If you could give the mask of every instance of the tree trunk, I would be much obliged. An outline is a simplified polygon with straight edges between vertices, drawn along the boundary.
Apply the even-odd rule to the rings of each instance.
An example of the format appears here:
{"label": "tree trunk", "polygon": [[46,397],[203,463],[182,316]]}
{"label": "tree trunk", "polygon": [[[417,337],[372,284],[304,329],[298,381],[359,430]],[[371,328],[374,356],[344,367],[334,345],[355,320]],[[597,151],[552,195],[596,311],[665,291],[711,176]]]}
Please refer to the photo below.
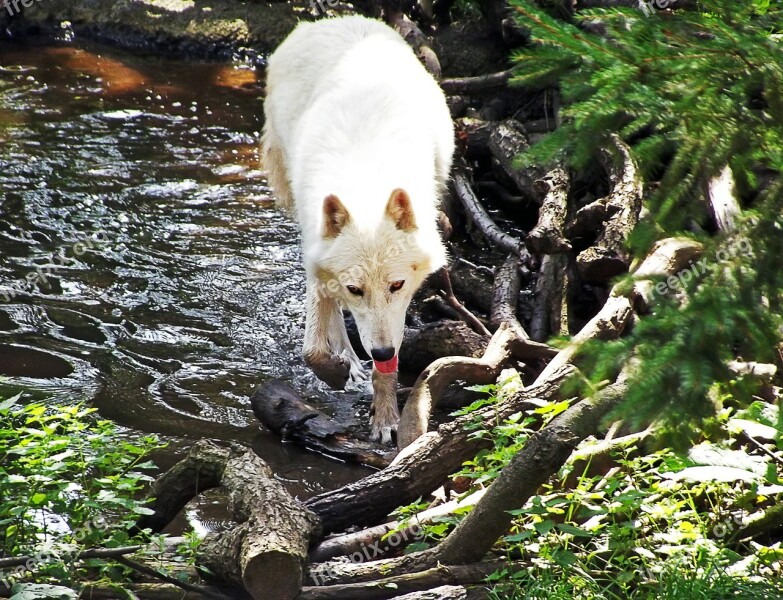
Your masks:
{"label": "tree trunk", "polygon": [[274,477],[272,470],[257,455],[249,451],[241,456],[230,459],[226,465],[221,482],[229,492],[231,512],[240,525],[226,532],[210,534],[200,546],[198,563],[225,581],[240,585],[256,600],[294,599],[301,589],[308,549],[311,539],[321,534],[318,517],[292,497]]}
{"label": "tree trunk", "polygon": [[529,232],[525,240],[528,249],[537,254],[552,254],[565,252],[571,250],[571,245],[565,238],[563,232],[568,206],[569,177],[566,171],[560,168],[555,168],[534,184],[545,191],[545,196],[539,211],[539,218],[536,227]]}
{"label": "tree trunk", "polygon": [[474,508],[449,536],[437,548],[437,554],[440,561],[446,564],[465,564],[480,560],[507,530],[512,518],[509,511],[523,507],[527,501],[566,461],[581,440],[597,431],[601,419],[620,402],[627,390],[625,383],[619,382],[604,389],[596,398],[582,401],[555,419],[543,429],[531,436],[520,452],[513,457]]}
{"label": "tree trunk", "polygon": [[596,241],[595,245],[581,252],[577,258],[577,265],[584,280],[594,282],[604,282],[627,271],[630,263],[625,247],[628,237],[638,221],[640,211],[642,206],[643,186],[629,147],[614,133],[611,137],[611,145],[603,151],[607,171],[609,175],[611,191],[605,203],[613,206],[614,213],[605,224],[603,231]]}
{"label": "tree trunk", "polygon": [[403,449],[427,431],[429,419],[443,392],[448,385],[458,380],[462,380],[470,384],[485,384],[494,382],[503,367],[512,355],[513,340],[519,337],[520,326],[514,327],[504,323],[493,336],[482,358],[444,357],[431,364],[418,378],[410,394],[403,410],[398,429],[398,448]]}
{"label": "tree trunk", "polygon": [[153,514],[141,516],[135,528],[139,530],[150,528],[153,532],[159,532],[170,523],[189,501],[203,491],[219,486],[226,464],[232,456],[239,456],[238,451],[220,447],[207,440],[201,440],[191,447],[184,459],[179,462],[158,478],[151,487],[147,497],[154,498],[152,506]]}
{"label": "tree trunk", "polygon": [[381,471],[370,475],[358,481],[308,499],[305,503],[311,510],[321,517],[325,533],[342,531],[351,526],[368,526],[378,523],[397,507],[411,502],[430,493],[438,487],[467,460],[475,456],[478,451],[489,444],[486,440],[472,438],[467,426],[480,418],[489,426],[498,419],[502,420],[523,409],[529,401],[548,401],[555,397],[564,379],[573,370],[567,367],[552,374],[548,380],[537,386],[523,391],[494,405],[486,407],[470,415],[460,417],[419,438],[416,443],[399,454],[392,465]]}

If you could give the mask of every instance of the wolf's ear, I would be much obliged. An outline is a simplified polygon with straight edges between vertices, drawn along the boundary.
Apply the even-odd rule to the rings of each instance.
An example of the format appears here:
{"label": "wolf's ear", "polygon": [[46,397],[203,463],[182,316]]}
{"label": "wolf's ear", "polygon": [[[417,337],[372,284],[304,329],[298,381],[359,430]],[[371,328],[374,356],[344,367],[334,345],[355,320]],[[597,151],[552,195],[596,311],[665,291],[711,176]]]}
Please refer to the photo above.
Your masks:
{"label": "wolf's ear", "polygon": [[336,195],[332,194],[324,198],[323,211],[324,215],[323,236],[325,239],[336,238],[344,227],[350,222],[350,214]]}
{"label": "wolf's ear", "polygon": [[386,214],[395,224],[397,229],[408,232],[415,230],[417,227],[410,199],[407,193],[403,190],[398,188],[393,191],[386,206]]}

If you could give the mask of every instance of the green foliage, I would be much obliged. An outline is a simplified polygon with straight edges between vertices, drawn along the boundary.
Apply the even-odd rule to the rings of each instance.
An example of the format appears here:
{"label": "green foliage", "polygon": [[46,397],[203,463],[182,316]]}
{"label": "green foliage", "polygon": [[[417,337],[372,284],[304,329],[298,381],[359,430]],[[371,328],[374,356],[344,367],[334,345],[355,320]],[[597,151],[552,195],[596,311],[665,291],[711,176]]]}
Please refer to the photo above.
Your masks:
{"label": "green foliage", "polygon": [[81,405],[50,407],[36,403],[24,405],[17,396],[0,402],[0,556],[39,555],[45,560],[35,561],[34,570],[60,581],[70,581],[74,575],[74,565],[67,557],[84,548],[97,546],[116,547],[130,543],[129,531],[139,516],[150,511],[138,498],[140,489],[151,479],[144,472],[154,466],[145,459],[151,450],[160,447],[157,438],[149,436],[136,443],[125,442],[111,422],[95,419],[94,410]]}
{"label": "green foliage", "polygon": [[[703,265],[686,273],[688,279],[655,296],[652,313],[637,323],[630,334],[617,342],[584,348],[585,370],[593,386],[615,376],[619,367],[634,357],[639,365],[630,382],[626,402],[616,413],[640,422],[663,418],[681,443],[706,426],[720,407],[721,391],[729,389],[732,403],[749,403],[755,390],[751,382],[737,381],[725,364],[732,359],[772,361],[782,328],[783,271],[777,263],[783,252],[783,100],[783,11],[780,2],[709,0],[700,3],[700,10],[648,11],[634,8],[582,10],[578,16],[601,21],[607,28],[605,36],[590,35],[572,23],[556,20],[529,1],[513,1],[520,24],[531,28],[536,45],[515,55],[518,84],[558,85],[563,99],[563,125],[520,158],[528,163],[564,158],[577,168],[595,164],[596,148],[613,132],[629,143],[652,194],[647,203],[652,217],[632,234],[632,248],[643,257],[656,239],[674,234],[695,237],[705,244]],[[706,183],[729,165],[746,205],[735,237],[709,237],[704,232],[709,223],[704,195]]]}
{"label": "green foliage", "polygon": [[[599,9],[579,11],[580,17],[600,20],[608,30],[603,38],[583,32],[573,24],[554,19],[529,1],[513,1],[521,25],[532,29],[537,46],[514,55],[518,74],[515,79],[521,85],[558,84],[564,104],[562,126],[523,158],[528,162],[541,162],[560,154],[578,166],[586,166],[594,156],[597,142],[613,132],[634,143],[634,153],[647,178],[657,179],[663,168],[661,184],[652,201],[653,213],[665,232],[679,231],[685,220],[703,213],[703,206],[697,202],[705,182],[729,164],[740,181],[751,187],[756,184],[758,171],[767,168],[779,175],[783,164],[783,60],[779,32],[783,31],[783,13],[777,3],[774,10],[748,3],[713,0],[702,2],[703,11],[679,11],[646,15],[641,9]],[[765,194],[768,201],[778,204],[770,185]]]}
{"label": "green foliage", "polygon": [[[585,440],[568,463],[520,509],[513,511],[513,527],[494,549],[514,561],[523,561],[529,566],[521,571],[506,570],[489,577],[492,598],[601,598],[610,599],[777,598],[783,593],[780,558],[783,554],[779,540],[759,538],[752,542],[741,542],[750,515],[757,516],[775,507],[782,492],[779,462],[755,446],[743,447],[743,424],[765,427],[767,436],[772,435],[780,422],[777,406],[759,401],[742,410],[724,409],[718,418],[719,443],[702,443],[685,457],[667,448],[647,454],[640,451],[638,436],[617,444],[609,453],[590,454],[596,440]],[[490,484],[528,437],[564,407],[554,401],[521,414],[480,434],[493,440],[493,447],[469,462],[457,476],[469,478],[474,486],[467,493]],[[440,540],[463,517],[464,510],[425,528],[430,542]],[[424,507],[412,506],[398,513],[409,517]],[[727,464],[735,470],[727,477]]]}

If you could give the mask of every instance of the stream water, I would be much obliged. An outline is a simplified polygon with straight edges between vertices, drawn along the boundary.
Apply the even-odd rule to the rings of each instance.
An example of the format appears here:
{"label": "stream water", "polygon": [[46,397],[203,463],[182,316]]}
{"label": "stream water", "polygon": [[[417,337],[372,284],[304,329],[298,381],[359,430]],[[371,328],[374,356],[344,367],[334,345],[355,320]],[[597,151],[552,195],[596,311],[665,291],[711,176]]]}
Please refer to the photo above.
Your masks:
{"label": "stream water", "polygon": [[[235,65],[175,62],[153,57],[127,56],[101,47],[0,45],[0,377],[0,396],[18,391],[47,402],[86,402],[118,424],[123,435],[154,432],[170,444],[158,461],[168,465],[199,437],[251,443],[293,493],[302,498],[356,479],[367,471],[307,452],[262,431],[251,412],[248,397],[256,385],[268,378],[286,378],[344,421],[355,419],[353,403],[324,392],[299,358],[304,319],[303,280],[296,227],[276,211],[257,161],[262,109],[260,85],[253,69]],[[219,526],[220,514],[205,499],[192,515],[204,528]]]}

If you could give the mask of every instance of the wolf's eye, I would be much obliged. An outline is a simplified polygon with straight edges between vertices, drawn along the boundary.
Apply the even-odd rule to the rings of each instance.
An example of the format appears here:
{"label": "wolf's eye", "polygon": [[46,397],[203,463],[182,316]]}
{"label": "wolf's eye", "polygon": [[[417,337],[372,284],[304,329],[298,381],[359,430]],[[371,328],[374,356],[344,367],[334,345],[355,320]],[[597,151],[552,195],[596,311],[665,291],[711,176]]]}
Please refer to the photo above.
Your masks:
{"label": "wolf's eye", "polygon": [[352,285],[348,285],[347,288],[350,293],[356,296],[363,296],[364,294],[363,290],[357,287]]}
{"label": "wolf's eye", "polygon": [[405,282],[404,280],[399,280],[394,282],[393,282],[389,288],[392,293],[397,291],[400,290],[403,286]]}

